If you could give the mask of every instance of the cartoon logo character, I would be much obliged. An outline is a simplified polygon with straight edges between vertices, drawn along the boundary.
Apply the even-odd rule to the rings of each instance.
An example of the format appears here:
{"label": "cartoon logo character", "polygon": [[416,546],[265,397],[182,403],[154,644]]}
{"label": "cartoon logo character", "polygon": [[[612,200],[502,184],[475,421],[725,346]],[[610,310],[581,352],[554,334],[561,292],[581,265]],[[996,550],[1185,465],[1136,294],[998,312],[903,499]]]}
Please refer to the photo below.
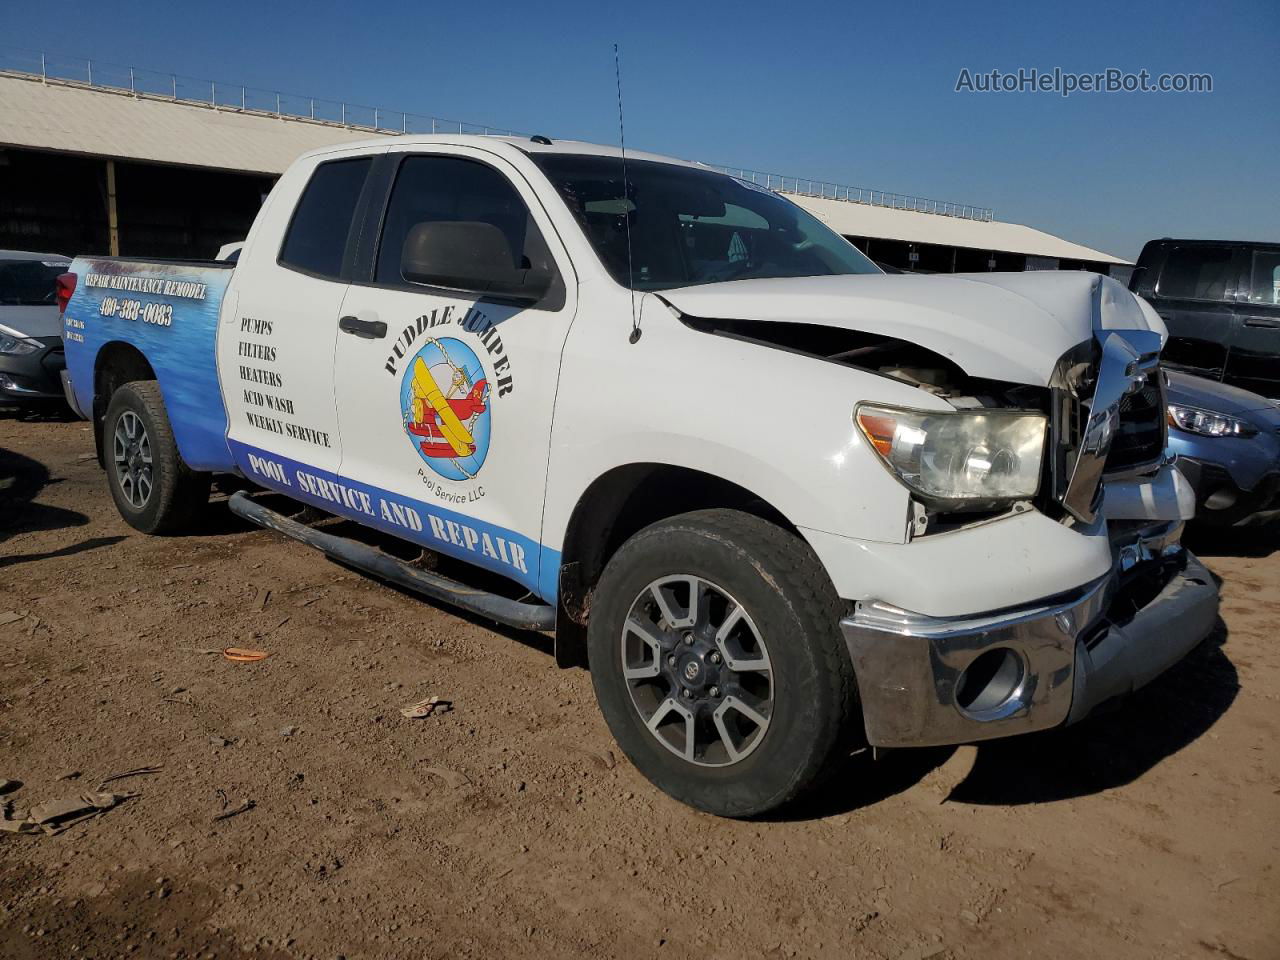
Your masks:
{"label": "cartoon logo character", "polygon": [[490,436],[489,386],[479,359],[466,344],[454,338],[436,339],[430,337],[408,366],[402,380],[400,395],[404,426],[408,437],[423,460],[436,473],[450,480],[465,480],[475,477],[487,456]]}

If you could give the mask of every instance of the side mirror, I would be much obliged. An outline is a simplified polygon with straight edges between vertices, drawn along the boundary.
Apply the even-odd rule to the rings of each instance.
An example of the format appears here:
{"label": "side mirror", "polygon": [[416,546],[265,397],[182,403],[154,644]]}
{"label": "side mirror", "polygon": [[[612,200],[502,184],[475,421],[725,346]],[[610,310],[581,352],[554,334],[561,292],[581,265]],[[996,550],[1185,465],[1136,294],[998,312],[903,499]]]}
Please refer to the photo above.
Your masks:
{"label": "side mirror", "polygon": [[493,224],[475,221],[437,221],[417,224],[410,229],[402,249],[401,274],[407,281],[478,294],[486,294],[533,302],[543,298],[552,284],[552,275],[547,269],[516,268],[511,249],[503,232]]}

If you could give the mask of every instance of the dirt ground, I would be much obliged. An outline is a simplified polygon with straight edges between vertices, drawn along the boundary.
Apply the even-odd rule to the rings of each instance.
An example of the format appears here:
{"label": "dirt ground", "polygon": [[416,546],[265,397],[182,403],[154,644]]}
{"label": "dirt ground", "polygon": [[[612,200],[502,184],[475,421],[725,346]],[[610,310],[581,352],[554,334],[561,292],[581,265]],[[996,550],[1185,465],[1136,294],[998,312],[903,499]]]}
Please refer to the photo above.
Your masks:
{"label": "dirt ground", "polygon": [[[139,795],[56,836],[0,834],[0,957],[645,957],[1104,958],[1280,959],[1280,646],[1280,540],[1274,533],[1199,544],[1223,586],[1223,628],[1188,659],[1115,712],[1070,729],[977,747],[855,756],[820,798],[771,822],[732,822],[696,813],[657,793],[618,753],[595,706],[587,673],[555,669],[546,638],[490,628],[337,567],[306,547],[239,523],[219,504],[201,535],[158,540],[135,533],[116,516],[83,422],[0,417],[0,535],[0,622],[0,674],[0,777],[22,782],[1,798],[20,808],[97,787],[105,776],[149,765],[161,769],[107,786]],[[453,702],[453,711],[412,722],[398,708],[433,694]],[[216,652],[229,645],[266,649],[269,659],[232,664]]]}

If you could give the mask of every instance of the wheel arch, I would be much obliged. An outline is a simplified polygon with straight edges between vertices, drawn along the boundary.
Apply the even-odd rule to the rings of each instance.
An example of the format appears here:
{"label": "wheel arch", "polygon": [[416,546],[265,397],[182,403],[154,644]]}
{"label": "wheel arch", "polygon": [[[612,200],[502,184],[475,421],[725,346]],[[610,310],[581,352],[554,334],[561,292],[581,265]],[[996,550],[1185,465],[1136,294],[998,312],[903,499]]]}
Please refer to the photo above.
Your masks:
{"label": "wheel arch", "polygon": [[91,413],[95,443],[99,464],[105,468],[105,444],[103,429],[107,408],[113,394],[121,385],[132,381],[157,379],[155,370],[142,352],[135,345],[117,340],[104,343],[95,356]]}
{"label": "wheel arch", "polygon": [[627,539],[654,522],[695,510],[714,508],[734,509],[759,517],[803,539],[795,525],[769,501],[737,483],[697,469],[655,462],[637,462],[614,467],[593,481],[580,496],[571,513],[565,531],[560,560],[556,644],[556,660],[562,667],[585,664],[586,624],[590,615],[592,592],[610,558]]}

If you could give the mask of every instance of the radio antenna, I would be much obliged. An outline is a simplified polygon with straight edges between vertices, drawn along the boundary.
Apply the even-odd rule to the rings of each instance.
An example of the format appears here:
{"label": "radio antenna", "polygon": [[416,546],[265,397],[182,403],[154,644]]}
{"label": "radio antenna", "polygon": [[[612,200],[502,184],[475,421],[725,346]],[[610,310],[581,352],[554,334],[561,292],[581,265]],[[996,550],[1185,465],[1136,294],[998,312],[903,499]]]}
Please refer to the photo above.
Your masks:
{"label": "radio antenna", "polygon": [[630,300],[632,327],[629,339],[630,344],[636,344],[642,335],[636,313],[631,232],[631,219],[629,205],[629,182],[625,144],[625,131],[623,115],[623,105],[618,44],[614,42],[613,47],[615,58],[615,76],[617,95],[623,188],[622,205],[627,244],[628,288]]}

